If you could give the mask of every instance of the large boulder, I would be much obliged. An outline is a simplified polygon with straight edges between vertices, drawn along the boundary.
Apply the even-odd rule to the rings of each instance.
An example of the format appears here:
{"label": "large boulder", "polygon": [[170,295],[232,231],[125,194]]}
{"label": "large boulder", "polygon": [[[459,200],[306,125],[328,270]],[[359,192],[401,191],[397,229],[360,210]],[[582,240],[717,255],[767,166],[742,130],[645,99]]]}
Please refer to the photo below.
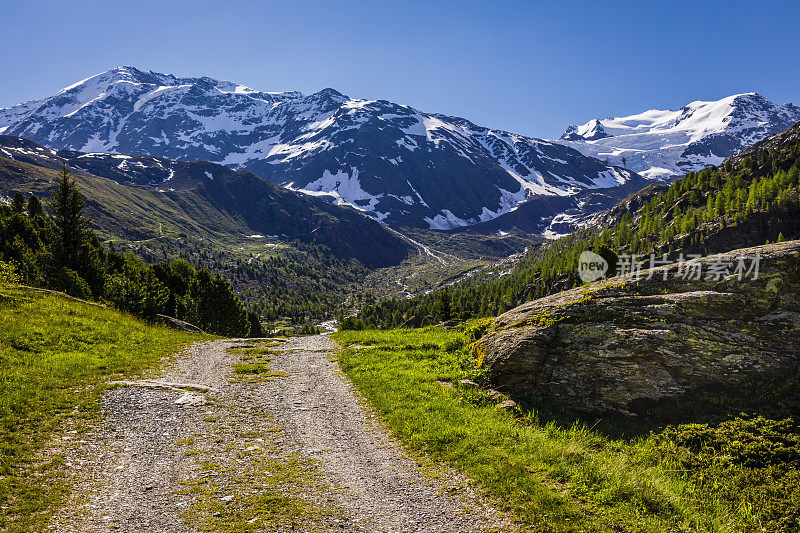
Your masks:
{"label": "large boulder", "polygon": [[[639,279],[629,276],[610,278],[524,304],[498,317],[488,333],[475,345],[477,353],[495,387],[516,397],[533,391],[568,409],[593,413],[639,413],[691,390],[735,385],[757,374],[786,375],[797,369],[800,358],[800,240],[739,250],[642,271]],[[735,271],[741,257],[752,258],[759,254],[761,258],[757,280],[751,273],[740,280]],[[681,275],[689,264],[701,263],[702,279],[690,281]],[[721,278],[706,275],[718,264],[730,265],[731,274]],[[748,258],[743,265],[749,268],[753,262]]]}

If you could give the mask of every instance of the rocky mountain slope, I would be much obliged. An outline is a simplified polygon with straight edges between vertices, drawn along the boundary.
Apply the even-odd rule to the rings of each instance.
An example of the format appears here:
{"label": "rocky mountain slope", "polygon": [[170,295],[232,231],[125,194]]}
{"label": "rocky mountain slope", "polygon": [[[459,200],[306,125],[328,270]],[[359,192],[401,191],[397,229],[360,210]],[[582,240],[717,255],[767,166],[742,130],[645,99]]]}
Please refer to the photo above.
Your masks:
{"label": "rocky mountain slope", "polygon": [[[121,66],[69,86],[53,96],[0,110],[0,133],[29,138],[53,149],[151,155],[177,160],[205,160],[234,168],[250,170],[266,180],[317,195],[326,195],[389,223],[447,230],[488,221],[512,211],[529,197],[569,197],[587,190],[613,188],[637,178],[632,172],[603,163],[559,144],[478,126],[461,118],[428,113],[387,101],[354,99],[329,88],[307,96],[296,92],[270,93],[211,78],[182,78]],[[561,213],[546,209],[541,212],[546,219]]]}
{"label": "rocky mountain slope", "polygon": [[410,247],[404,240],[361,212],[287,189],[265,181],[248,171],[237,171],[214,163],[174,161],[159,157],[61,151],[57,152],[25,139],[0,134],[0,193],[10,196],[13,191],[22,190],[43,193],[51,186],[57,170],[65,163],[77,173],[92,216],[101,232],[107,236],[136,240],[154,237],[165,233],[216,238],[250,239],[255,243],[268,239],[282,241],[297,240],[327,246],[340,257],[355,258],[370,266],[385,266],[399,263],[406,255]]}
{"label": "rocky mountain slope", "polygon": [[608,161],[612,164],[624,166],[650,179],[669,179],[719,163],[743,149],[771,135],[785,130],[800,120],[800,108],[789,103],[777,105],[755,92],[730,96],[717,101],[695,101],[678,110],[650,110],[630,116],[592,120],[581,126],[570,125],[559,141],[587,155]]}
{"label": "rocky mountain slope", "polygon": [[[479,341],[478,351],[495,387],[519,395],[534,392],[572,410],[596,413],[613,412],[640,413],[688,392],[740,384],[757,375],[788,375],[800,366],[800,338],[796,333],[800,325],[800,240],[728,252],[691,261],[685,265],[674,264],[643,272],[641,277],[620,276],[526,303],[496,318],[493,331]],[[755,276],[744,271],[740,280],[735,271],[742,256],[748,270],[757,256],[761,259]],[[689,279],[684,275],[690,263],[701,270],[701,279]],[[716,264],[730,268],[727,276],[709,276]]]}

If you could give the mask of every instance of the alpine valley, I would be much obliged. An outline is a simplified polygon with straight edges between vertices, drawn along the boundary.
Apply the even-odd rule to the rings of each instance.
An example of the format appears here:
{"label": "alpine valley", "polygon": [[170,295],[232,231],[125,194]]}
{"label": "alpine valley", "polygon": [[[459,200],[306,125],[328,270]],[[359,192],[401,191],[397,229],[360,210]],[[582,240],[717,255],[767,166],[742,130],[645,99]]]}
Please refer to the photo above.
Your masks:
{"label": "alpine valley", "polygon": [[532,138],[391,102],[351,98],[329,88],[312,94],[258,91],[237,83],[116,67],[46,97],[0,111],[0,531],[450,531],[787,533],[800,531],[800,166],[800,108],[750,93],[571,126],[558,141]]}
{"label": "alpine valley", "polygon": [[65,163],[87,182],[83,188],[96,229],[110,242],[131,246],[153,261],[174,255],[181,239],[213,241],[215,249],[252,266],[254,259],[271,257],[289,242],[322,247],[342,261],[356,260],[370,269],[390,267],[391,272],[368,276],[360,284],[379,296],[422,293],[510,257],[547,239],[573,233],[651,183],[714,163],[800,120],[800,109],[791,104],[777,105],[752,92],[712,102],[694,102],[677,111],[650,111],[622,118],[594,120],[580,127],[571,126],[560,140],[548,141],[481,127],[461,118],[426,112],[384,100],[357,100],[329,88],[307,96],[298,92],[261,92],[240,84],[203,77],[182,77],[120,66],[76,83],[51,96],[0,110],[0,157],[35,166],[35,173],[4,162],[2,192],[9,197],[16,191],[46,193],[56,170]]}

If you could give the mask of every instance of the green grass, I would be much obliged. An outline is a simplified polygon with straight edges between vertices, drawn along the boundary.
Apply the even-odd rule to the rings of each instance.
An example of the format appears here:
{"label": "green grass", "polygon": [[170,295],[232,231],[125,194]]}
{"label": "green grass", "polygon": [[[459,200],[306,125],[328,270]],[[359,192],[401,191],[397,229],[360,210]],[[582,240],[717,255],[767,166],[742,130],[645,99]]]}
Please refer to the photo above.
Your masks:
{"label": "green grass", "polygon": [[[459,378],[481,379],[464,345],[468,339],[462,331],[428,328],[420,330],[342,331],[333,336],[345,348],[339,358],[341,366],[396,435],[409,448],[446,463],[467,474],[487,490],[530,531],[763,531],[757,504],[726,498],[722,491],[727,471],[710,467],[691,469],[677,451],[686,449],[658,434],[615,438],[581,422],[564,423],[541,412],[509,412],[499,408],[483,391],[461,387]],[[441,385],[444,381],[456,384],[453,388]]]}
{"label": "green grass", "polygon": [[69,417],[79,432],[92,423],[97,414],[98,401],[108,380],[137,373],[152,366],[184,345],[205,338],[198,335],[148,325],[132,317],[108,309],[37,292],[23,287],[0,287],[0,439],[0,529],[28,531],[41,528],[54,508],[63,501],[68,491],[68,484],[58,458],[42,462],[38,453]]}
{"label": "green grass", "polygon": [[[192,505],[181,514],[185,521],[200,531],[225,532],[262,531],[267,527],[293,530],[299,526],[305,526],[304,530],[315,531],[314,526],[328,521],[336,515],[335,511],[307,500],[303,496],[312,491],[321,491],[327,488],[318,475],[313,474],[315,466],[309,459],[294,455],[287,457],[277,457],[253,453],[240,458],[241,464],[235,469],[226,469],[215,463],[202,463],[202,471],[220,470],[226,478],[226,485],[222,486],[218,482],[202,476],[195,480],[183,482],[181,493],[194,496]],[[225,495],[230,499],[222,500]]]}
{"label": "green grass", "polygon": [[231,353],[238,354],[241,358],[243,362],[234,363],[233,368],[234,373],[240,377],[231,379],[234,382],[241,381],[244,376],[251,376],[246,382],[256,382],[268,380],[273,377],[285,377],[287,373],[272,370],[270,366],[270,355],[278,353],[268,347],[282,343],[270,342],[265,343],[259,343],[255,346],[250,348],[233,348],[229,350]]}

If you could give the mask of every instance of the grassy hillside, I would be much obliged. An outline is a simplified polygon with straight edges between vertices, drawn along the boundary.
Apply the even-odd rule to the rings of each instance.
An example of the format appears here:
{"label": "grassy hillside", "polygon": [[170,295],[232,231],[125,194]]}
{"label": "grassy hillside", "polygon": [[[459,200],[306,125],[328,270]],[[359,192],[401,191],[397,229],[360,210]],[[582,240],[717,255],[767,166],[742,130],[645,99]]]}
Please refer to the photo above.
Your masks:
{"label": "grassy hillside", "polygon": [[[111,180],[82,173],[75,173],[75,178],[86,199],[88,212],[95,224],[95,230],[103,240],[116,240],[135,241],[164,236],[176,238],[189,235],[224,240],[249,234],[246,224],[240,220],[212,212],[203,212],[201,218],[192,218],[191,202],[182,205],[168,195],[158,193],[151,189],[123,186]],[[0,157],[0,175],[3,179],[0,190],[5,196],[11,196],[16,191],[36,194],[43,198],[48,198],[60,171]]]}
{"label": "grassy hillside", "polygon": [[[117,166],[97,170],[111,173],[112,179],[77,170],[73,172],[98,236],[111,249],[120,253],[130,250],[149,262],[167,261],[177,256],[186,259],[196,268],[206,268],[231,280],[238,295],[266,321],[308,322],[329,318],[340,309],[375,301],[371,295],[386,296],[436,289],[442,282],[532,245],[534,240],[513,235],[453,235],[442,232],[414,230],[411,238],[435,249],[436,258],[382,228],[376,233],[368,228],[378,224],[354,212],[268,184],[248,183],[248,176],[207,163],[163,162],[178,166],[171,182],[178,190],[162,190],[136,182],[128,182]],[[27,162],[0,157],[0,196],[10,198],[17,191],[49,198],[61,167],[57,155],[45,159],[35,154]],[[411,250],[399,264],[381,269],[330,248],[360,248],[363,256],[378,257],[381,248],[391,247],[401,255],[406,246]],[[204,177],[206,165],[234,191],[213,189],[218,182]],[[252,188],[255,206],[244,207],[241,193]],[[278,228],[259,232],[259,223],[276,223]],[[395,245],[382,243],[386,233],[396,240]],[[256,200],[265,193],[259,186],[269,187],[269,199]],[[69,161],[86,166],[86,160],[77,156]],[[130,165],[140,173],[149,169]],[[272,236],[286,231],[290,236]],[[151,158],[143,158],[146,164],[152,164]]]}
{"label": "grassy hillside", "polygon": [[[181,195],[160,193],[144,187],[121,185],[111,180],[82,173],[75,173],[77,184],[86,201],[86,210],[93,223],[94,230],[111,250],[121,253],[132,251],[150,263],[168,261],[176,257],[184,258],[197,268],[205,268],[231,281],[240,297],[265,320],[269,321],[285,318],[295,321],[326,318],[343,300],[347,286],[363,277],[368,270],[355,259],[338,257],[327,247],[295,241],[287,242],[271,238],[247,238],[251,231],[244,222],[212,209],[200,199],[189,201],[194,194],[182,191]],[[16,190],[35,194],[44,199],[49,197],[58,174],[55,170],[0,157],[0,195],[11,196]],[[192,212],[201,208],[202,213]]]}
{"label": "grassy hillside", "polygon": [[40,187],[48,172],[66,165],[90,181],[84,193],[97,211],[95,219],[99,229],[118,238],[136,240],[163,235],[165,224],[169,234],[239,240],[251,235],[273,236],[284,241],[294,240],[327,247],[339,258],[356,258],[364,264],[375,267],[398,264],[408,253],[408,244],[374,220],[353,208],[334,204],[325,199],[307,195],[272,184],[247,171],[237,171],[221,165],[203,161],[172,161],[162,158],[113,154],[89,154],[69,151],[53,152],[31,141],[17,137],[0,135],[0,153],[8,160],[0,169],[3,186],[9,188]]}
{"label": "grassy hillside", "polygon": [[[464,378],[481,381],[481,373],[466,349],[476,330],[477,323],[446,331],[439,329],[339,332],[333,337],[345,347],[338,361],[396,436],[409,448],[447,463],[469,476],[490,492],[531,531],[595,532],[686,531],[733,532],[788,532],[800,529],[800,427],[792,420],[769,420],[759,417],[732,418],[715,427],[704,424],[690,424],[660,428],[638,420],[581,421],[537,403],[535,408],[501,408],[505,396],[494,397],[476,386],[459,382]],[[795,376],[790,394],[796,396],[799,382]],[[701,399],[707,410],[709,397]]]}
{"label": "grassy hillside", "polygon": [[44,464],[36,460],[37,454],[67,418],[72,418],[81,427],[80,420],[95,417],[99,398],[107,381],[138,373],[191,342],[201,340],[201,336],[149,325],[116,311],[19,286],[0,285],[0,530],[32,531],[41,528],[49,512],[62,501],[67,489],[57,456]]}

